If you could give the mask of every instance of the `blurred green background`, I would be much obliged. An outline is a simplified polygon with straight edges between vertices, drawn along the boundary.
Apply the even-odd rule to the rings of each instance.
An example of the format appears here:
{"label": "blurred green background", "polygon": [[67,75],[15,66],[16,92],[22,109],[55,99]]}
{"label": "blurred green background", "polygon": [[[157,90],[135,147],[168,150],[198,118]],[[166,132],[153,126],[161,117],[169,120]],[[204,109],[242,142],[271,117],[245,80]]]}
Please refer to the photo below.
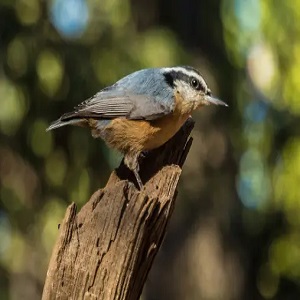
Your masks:
{"label": "blurred green background", "polygon": [[179,0],[175,1],[143,0],[0,0],[0,271],[0,299],[40,299],[50,254],[58,233],[57,226],[63,217],[67,205],[74,201],[81,207],[96,189],[104,186],[111,171],[122,160],[118,154],[108,150],[102,141],[93,139],[86,129],[68,127],[49,133],[44,132],[50,122],[99,90],[127,74],[138,69],[157,66],[191,65],[200,70],[214,94],[228,103],[230,108],[206,108],[194,114],[196,126],[193,132],[194,142],[183,171],[176,208],[162,248],[150,273],[142,298],[148,300],[173,299],[202,299],[206,300],[235,299],[300,299],[300,47],[300,0]]}

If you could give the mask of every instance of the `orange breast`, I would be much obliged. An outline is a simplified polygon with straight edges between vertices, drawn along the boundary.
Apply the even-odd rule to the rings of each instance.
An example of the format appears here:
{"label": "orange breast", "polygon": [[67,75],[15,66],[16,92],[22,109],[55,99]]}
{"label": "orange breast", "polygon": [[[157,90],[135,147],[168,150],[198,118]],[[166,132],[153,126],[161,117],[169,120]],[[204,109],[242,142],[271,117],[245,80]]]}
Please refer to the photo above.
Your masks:
{"label": "orange breast", "polygon": [[160,128],[153,134],[148,138],[145,144],[145,148],[146,150],[150,150],[156,148],[160,146],[166,142],[178,132],[178,131],[188,118],[189,114],[184,115],[172,114],[156,120],[151,123],[151,125],[155,128]]}
{"label": "orange breast", "polygon": [[102,136],[108,145],[124,153],[130,151],[139,152],[156,148],[160,146],[170,139],[177,132],[187,119],[189,115],[179,116],[172,114],[153,121],[131,120],[120,118],[112,120],[109,125],[105,128],[105,132]]}

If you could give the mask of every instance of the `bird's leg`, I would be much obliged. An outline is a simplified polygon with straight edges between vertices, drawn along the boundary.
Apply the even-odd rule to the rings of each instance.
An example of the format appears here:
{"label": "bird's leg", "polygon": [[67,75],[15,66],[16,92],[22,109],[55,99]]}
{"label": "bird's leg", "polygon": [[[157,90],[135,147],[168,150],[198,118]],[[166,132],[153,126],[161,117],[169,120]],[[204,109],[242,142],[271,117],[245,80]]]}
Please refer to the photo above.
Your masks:
{"label": "bird's leg", "polygon": [[131,154],[127,153],[124,157],[124,162],[127,167],[133,172],[137,181],[140,191],[143,187],[143,184],[140,177],[139,172],[139,165],[138,161],[139,153],[133,153],[135,154],[129,153]]}

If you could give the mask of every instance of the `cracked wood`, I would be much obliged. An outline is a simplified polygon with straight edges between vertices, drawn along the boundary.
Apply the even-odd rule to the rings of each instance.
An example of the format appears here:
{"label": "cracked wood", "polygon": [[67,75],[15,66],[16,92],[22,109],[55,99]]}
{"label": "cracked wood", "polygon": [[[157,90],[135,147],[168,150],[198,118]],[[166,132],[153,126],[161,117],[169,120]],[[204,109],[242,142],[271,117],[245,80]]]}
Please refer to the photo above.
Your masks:
{"label": "cracked wood", "polygon": [[59,235],[54,247],[47,274],[42,298],[43,300],[66,299],[105,299],[132,300],[139,299],[146,278],[164,237],[167,224],[171,216],[177,194],[176,190],[182,167],[192,142],[189,136],[194,124],[190,118],[177,134],[167,143],[161,147],[145,155],[141,162],[141,177],[145,185],[144,190],[138,191],[132,182],[134,177],[123,164],[111,174],[110,178],[105,188],[96,191],[78,213],[74,203],[69,206],[59,230]]}

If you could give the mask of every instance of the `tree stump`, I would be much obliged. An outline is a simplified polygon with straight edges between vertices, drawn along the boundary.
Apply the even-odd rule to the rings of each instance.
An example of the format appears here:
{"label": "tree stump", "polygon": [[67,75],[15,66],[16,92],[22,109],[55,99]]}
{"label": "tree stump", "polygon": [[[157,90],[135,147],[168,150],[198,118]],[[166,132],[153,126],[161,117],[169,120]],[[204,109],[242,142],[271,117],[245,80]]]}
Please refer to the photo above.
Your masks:
{"label": "tree stump", "polygon": [[177,193],[176,189],[183,165],[193,140],[189,136],[194,124],[193,120],[189,119],[175,136],[163,146],[146,154],[140,161],[140,172],[141,178],[145,185],[141,192],[137,189],[134,176],[122,163],[111,175],[106,187],[97,191],[78,213],[74,203],[68,207],[66,213],[59,230],[59,236],[54,247],[47,273],[42,300],[59,299],[75,299],[134,300],[139,299],[146,278],[164,237],[167,225],[172,213]]}

